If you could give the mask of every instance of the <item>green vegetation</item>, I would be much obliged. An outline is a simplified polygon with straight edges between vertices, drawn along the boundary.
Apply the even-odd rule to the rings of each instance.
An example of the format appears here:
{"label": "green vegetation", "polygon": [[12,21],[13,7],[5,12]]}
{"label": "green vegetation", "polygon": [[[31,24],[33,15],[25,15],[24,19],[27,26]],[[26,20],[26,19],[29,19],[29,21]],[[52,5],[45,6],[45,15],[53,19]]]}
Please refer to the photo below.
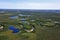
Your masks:
{"label": "green vegetation", "polygon": [[9,40],[9,37],[7,36],[2,36],[4,35],[0,36],[0,40]]}
{"label": "green vegetation", "polygon": [[[0,24],[3,24],[4,26],[4,30],[0,30],[0,40],[60,40],[59,36],[60,38],[60,14],[58,13],[51,13],[47,12],[49,13],[43,12],[33,12],[25,11],[27,12],[23,11],[21,12],[17,13],[19,12],[6,12],[2,14],[0,14]],[[13,25],[17,28],[19,28],[21,32],[19,32],[14,34],[13,32],[12,34],[12,31],[8,29],[9,24],[10,25]],[[28,30],[32,28],[31,24],[32,25],[34,26],[34,31],[30,32],[27,32],[24,30],[23,29],[21,26],[21,25],[22,23],[27,30]],[[8,18],[12,16],[18,16],[18,18],[16,19],[9,19],[11,18]],[[21,14],[26,15],[24,16],[19,16],[19,14]],[[22,20],[21,19],[21,18],[26,18]],[[27,15],[32,15],[30,16],[26,16]],[[20,22],[21,24],[19,24]],[[26,21],[28,22],[25,22]]]}

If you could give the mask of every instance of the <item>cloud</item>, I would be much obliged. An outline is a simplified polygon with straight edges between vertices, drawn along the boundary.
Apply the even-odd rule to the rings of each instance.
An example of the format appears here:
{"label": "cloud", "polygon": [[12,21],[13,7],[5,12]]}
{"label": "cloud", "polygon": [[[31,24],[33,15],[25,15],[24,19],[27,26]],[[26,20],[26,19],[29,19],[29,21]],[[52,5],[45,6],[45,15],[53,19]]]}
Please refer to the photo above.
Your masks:
{"label": "cloud", "polygon": [[17,7],[20,8],[21,7],[22,8],[33,9],[60,9],[60,4],[59,6],[60,3],[20,3],[22,4],[18,3],[17,2]]}
{"label": "cloud", "polygon": [[32,2],[28,3],[29,2],[25,3],[27,2],[23,3],[0,3],[0,8],[2,8],[7,9],[5,8],[10,9],[60,9],[60,3],[30,3]]}

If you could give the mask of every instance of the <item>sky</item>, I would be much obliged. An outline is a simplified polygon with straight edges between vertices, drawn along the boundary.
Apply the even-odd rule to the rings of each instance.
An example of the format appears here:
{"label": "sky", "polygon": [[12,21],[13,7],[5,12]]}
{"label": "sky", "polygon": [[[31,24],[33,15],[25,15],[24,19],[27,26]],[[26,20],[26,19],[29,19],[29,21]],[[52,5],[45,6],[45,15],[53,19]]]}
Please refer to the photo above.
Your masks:
{"label": "sky", "polygon": [[60,2],[59,4],[60,0],[0,0],[0,9],[59,9],[60,11]]}

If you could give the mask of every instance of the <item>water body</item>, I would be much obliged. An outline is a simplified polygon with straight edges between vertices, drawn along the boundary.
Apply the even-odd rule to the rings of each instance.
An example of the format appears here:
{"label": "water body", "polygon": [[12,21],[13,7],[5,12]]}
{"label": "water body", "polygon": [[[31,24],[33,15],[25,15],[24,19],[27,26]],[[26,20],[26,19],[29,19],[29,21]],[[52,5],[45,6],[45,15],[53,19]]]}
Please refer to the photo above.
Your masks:
{"label": "water body", "polygon": [[12,16],[8,18],[12,19],[17,19],[19,17],[17,16]]}
{"label": "water body", "polygon": [[19,29],[14,27],[15,26],[10,25],[8,29],[13,31],[11,32],[14,33],[18,33],[20,30]]}
{"label": "water body", "polygon": [[21,18],[19,19],[23,21],[24,20],[25,22],[26,18]]}
{"label": "water body", "polygon": [[19,14],[19,16],[32,16],[30,15],[29,15]]}

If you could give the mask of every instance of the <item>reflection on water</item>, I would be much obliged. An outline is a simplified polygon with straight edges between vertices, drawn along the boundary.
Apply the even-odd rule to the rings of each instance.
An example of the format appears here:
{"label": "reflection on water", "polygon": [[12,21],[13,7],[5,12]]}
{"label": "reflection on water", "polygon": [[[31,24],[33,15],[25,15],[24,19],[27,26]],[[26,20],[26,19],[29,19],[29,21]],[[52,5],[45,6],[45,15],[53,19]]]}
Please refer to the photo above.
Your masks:
{"label": "reflection on water", "polygon": [[17,16],[11,16],[8,18],[13,19],[17,19],[19,17]]}
{"label": "reflection on water", "polygon": [[[18,16],[30,16],[32,15],[28,15],[20,14],[16,16],[10,16],[9,19],[18,19],[18,17],[20,21],[24,23],[28,23],[26,18],[22,18]],[[34,21],[33,19],[32,21]]]}
{"label": "reflection on water", "polygon": [[23,21],[24,20],[25,22],[26,18],[21,18],[19,19]]}
{"label": "reflection on water", "polygon": [[21,21],[24,23],[30,23],[27,21]]}
{"label": "reflection on water", "polygon": [[30,15],[29,15],[19,14],[19,16],[32,16]]}

